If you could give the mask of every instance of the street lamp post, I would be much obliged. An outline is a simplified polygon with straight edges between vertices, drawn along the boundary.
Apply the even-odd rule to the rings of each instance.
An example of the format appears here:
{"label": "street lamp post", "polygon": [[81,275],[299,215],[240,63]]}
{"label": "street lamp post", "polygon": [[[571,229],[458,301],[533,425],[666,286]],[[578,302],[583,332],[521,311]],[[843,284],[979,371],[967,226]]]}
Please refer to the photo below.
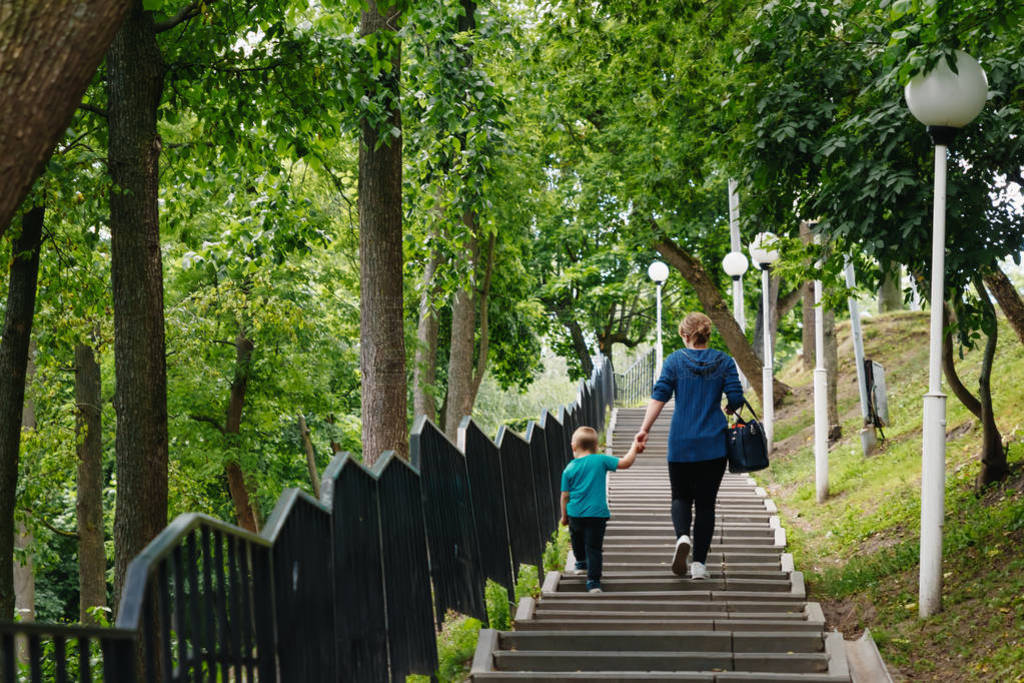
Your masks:
{"label": "street lamp post", "polygon": [[935,174],[934,185],[930,318],[929,387],[924,399],[923,419],[919,615],[923,618],[933,615],[941,608],[942,566],[942,532],[944,513],[946,396],[941,392],[942,309],[944,298],[944,266],[946,171],[947,149],[958,129],[970,123],[983,109],[989,88],[985,72],[974,58],[959,50],[955,54],[956,74],[942,57],[931,72],[914,77],[905,88],[904,94],[911,113],[926,126],[935,146],[934,153]]}
{"label": "street lamp post", "polygon": [[827,435],[828,431],[827,388],[827,373],[824,363],[824,328],[822,298],[822,281],[818,278],[814,282],[815,325],[815,368],[813,374],[814,408],[814,444],[816,480],[816,499],[818,503],[824,502],[828,495],[828,452]]}
{"label": "street lamp post", "polygon": [[660,261],[655,261],[648,267],[648,276],[656,285],[656,361],[653,381],[656,382],[661,372],[663,361],[662,324],[662,300],[661,296],[662,288],[669,274],[669,269],[667,265]]}
{"label": "street lamp post", "polygon": [[[741,330],[745,332],[745,318],[742,283],[742,278],[748,268],[748,259],[739,251],[737,246],[734,250],[725,256],[722,262],[723,269],[733,282],[733,316]],[[747,388],[747,380],[741,370],[736,367],[743,387]]]}
{"label": "street lamp post", "polygon": [[749,250],[752,261],[762,270],[762,321],[763,343],[763,404],[762,408],[766,438],[769,454],[772,450],[774,430],[773,380],[773,362],[770,326],[770,266],[780,257],[776,249],[765,249],[775,241],[775,235],[769,232],[758,234],[749,246]]}

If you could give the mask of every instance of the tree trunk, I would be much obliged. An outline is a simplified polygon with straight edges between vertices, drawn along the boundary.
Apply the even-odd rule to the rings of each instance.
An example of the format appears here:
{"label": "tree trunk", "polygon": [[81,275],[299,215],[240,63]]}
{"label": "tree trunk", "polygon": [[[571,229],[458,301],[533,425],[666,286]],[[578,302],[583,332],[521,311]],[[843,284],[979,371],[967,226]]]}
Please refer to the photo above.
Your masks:
{"label": "tree trunk", "polygon": [[949,328],[952,317],[952,311],[948,303],[943,302],[943,324],[944,332],[942,348],[942,367],[944,375],[953,393],[968,410],[982,421],[982,407],[980,401],[965,387],[960,379],[956,370],[953,350],[952,335]]}
{"label": "tree trunk", "polygon": [[309,472],[311,485],[316,498],[320,499],[320,479],[316,462],[314,449],[311,441],[310,434],[304,416],[300,413],[298,416],[298,425],[307,459],[307,467]]}
{"label": "tree trunk", "polygon": [[902,266],[896,264],[891,271],[887,271],[883,273],[883,277],[878,290],[878,304],[879,312],[884,313],[888,312],[899,311],[903,309],[902,272]]}
{"label": "tree trunk", "polygon": [[814,294],[813,287],[808,287],[803,290],[802,303],[802,327],[801,331],[802,351],[802,363],[805,370],[812,371],[816,366],[816,342],[815,338],[816,312],[814,302]]}
{"label": "tree trunk", "polygon": [[124,0],[33,0],[2,3],[0,11],[0,90],[5,96],[0,111],[0,236],[7,229],[12,217],[45,165],[56,143],[64,133],[79,102],[131,2]]}
{"label": "tree trunk", "polygon": [[[473,237],[470,249],[473,276],[468,286],[457,291],[453,300],[449,364],[448,369],[448,390],[445,406],[445,432],[453,441],[463,417],[471,414],[488,363],[489,335],[489,293],[494,261],[495,235],[491,234],[489,241],[487,258],[482,277],[483,281],[480,290],[475,285],[480,275],[479,271],[481,258],[477,241]],[[467,228],[471,224],[475,229],[475,216],[471,221],[467,216]],[[479,328],[476,322],[479,310]],[[479,336],[479,347],[475,342]]]}
{"label": "tree trunk", "polygon": [[[34,565],[31,553],[26,553],[24,561],[15,560],[14,573],[15,611],[22,622],[34,622],[36,617],[35,604],[35,590]],[[35,370],[35,341],[30,341],[28,358],[26,368],[26,394],[22,416],[22,428],[26,431],[34,431],[37,426],[34,401],[28,393],[27,388],[31,386]],[[22,551],[31,549],[34,539],[23,522],[18,521],[15,539],[15,548]],[[18,661],[23,664],[29,660],[27,649],[24,642],[19,642]]]}
{"label": "tree trunk", "polygon": [[433,299],[437,294],[434,283],[439,258],[435,251],[431,256],[423,272],[417,331],[417,345],[415,350],[413,386],[414,415],[424,415],[435,423],[437,418],[436,389],[437,348],[438,344],[438,321]]}
{"label": "tree trunk", "polygon": [[87,625],[96,623],[89,611],[92,607],[106,607],[106,559],[103,516],[103,484],[101,416],[101,374],[92,346],[77,343],[75,351],[76,449],[78,458],[77,477],[77,524],[79,557],[80,621]]}
{"label": "tree trunk", "polygon": [[9,286],[0,346],[0,622],[13,620],[15,605],[13,558],[15,529],[14,515],[27,369],[33,320],[44,209],[36,206],[23,216],[21,235],[13,243],[13,256],[9,270]]}
{"label": "tree trunk", "polygon": [[[403,307],[402,157],[401,116],[399,108],[400,48],[397,44],[391,57],[393,66],[390,73],[376,73],[376,92],[368,93],[371,101],[383,96],[390,98],[387,123],[378,128],[369,119],[362,122],[359,155],[358,208],[360,227],[360,285],[362,397],[362,441],[364,462],[371,465],[384,451],[393,450],[403,457],[408,457],[406,404],[407,400]],[[366,36],[381,31],[397,31],[401,11],[396,5],[388,6],[385,16],[379,13],[376,0],[369,0],[369,8],[361,15],[360,36]],[[392,137],[391,129],[399,133],[399,137]]]}
{"label": "tree trunk", "polygon": [[[734,359],[745,376],[751,379],[752,386],[759,397],[763,400],[762,387],[759,379],[762,374],[762,363],[732,315],[731,309],[727,306],[716,284],[708,275],[700,261],[668,239],[662,239],[653,245],[665,258],[668,263],[677,269],[694,289],[705,314],[710,317]],[[776,406],[781,404],[785,396],[791,393],[791,388],[775,378],[773,384],[773,401]]]}
{"label": "tree trunk", "polygon": [[1008,321],[1022,343],[1024,343],[1024,302],[1014,285],[998,265],[994,265],[984,276],[984,282],[995,298]]}
{"label": "tree trunk", "polygon": [[[816,366],[816,348],[815,331],[816,315],[814,297],[814,289],[813,285],[804,288],[802,298],[802,327],[801,331],[802,353],[802,363],[805,371],[813,371]],[[806,244],[810,244],[814,240],[808,221],[801,221],[799,228],[800,239]]]}
{"label": "tree trunk", "polygon": [[[588,347],[581,327],[571,310],[564,310],[559,316],[570,335],[574,350],[580,362],[583,379],[590,379],[594,369],[590,351]],[[607,357],[611,358],[612,354],[611,344],[603,344],[599,343],[601,350]]]}
{"label": "tree trunk", "polygon": [[827,375],[827,392],[826,390],[829,427],[828,438],[830,444],[839,440],[842,435],[841,421],[839,414],[837,399],[838,359],[836,330],[835,321],[835,312],[831,309],[826,309],[823,313],[824,341],[824,364]]}
{"label": "tree trunk", "polygon": [[168,452],[163,288],[159,228],[158,199],[160,140],[156,130],[157,111],[163,88],[164,66],[155,38],[151,15],[143,10],[141,0],[136,1],[110,47],[107,60],[108,78],[109,168],[113,186],[110,193],[111,273],[113,295],[114,325],[117,496],[114,527],[115,553],[114,598],[118,603],[128,564],[167,523],[167,458]]}
{"label": "tree trunk", "polygon": [[[252,341],[248,339],[244,331],[240,329],[236,335],[236,363],[234,376],[230,388],[229,402],[227,406],[224,434],[238,436],[246,397],[248,381],[250,375],[252,354],[254,347]],[[226,472],[230,493],[234,506],[238,525],[254,533],[258,533],[259,521],[243,471],[236,460],[229,460],[226,466]]]}
{"label": "tree trunk", "polygon": [[981,458],[981,468],[977,480],[978,490],[992,483],[1006,478],[1009,472],[1005,449],[1002,444],[1002,439],[995,421],[991,390],[991,375],[997,343],[998,327],[995,311],[980,275],[976,275],[974,281],[975,288],[989,324],[990,329],[987,338],[979,380],[979,396],[982,408],[983,440]]}

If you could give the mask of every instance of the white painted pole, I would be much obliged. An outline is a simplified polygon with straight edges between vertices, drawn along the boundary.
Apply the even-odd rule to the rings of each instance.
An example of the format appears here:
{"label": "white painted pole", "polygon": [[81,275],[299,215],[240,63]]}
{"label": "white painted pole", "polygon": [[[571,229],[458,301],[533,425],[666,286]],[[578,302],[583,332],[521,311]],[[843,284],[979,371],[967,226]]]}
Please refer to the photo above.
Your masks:
{"label": "white painted pole", "polygon": [[657,301],[656,308],[657,312],[656,317],[657,332],[656,349],[656,360],[654,381],[657,382],[662,370],[663,360],[662,318],[662,287],[661,283],[657,283],[656,290],[656,297]]}
{"label": "white painted pole", "polygon": [[773,380],[773,362],[771,342],[770,317],[770,270],[766,265],[762,270],[762,301],[763,323],[763,390],[764,404],[762,408],[765,432],[769,455],[772,451],[774,431]]}
{"label": "white painted pole", "polygon": [[827,372],[824,365],[824,329],[822,301],[822,281],[816,280],[814,284],[815,318],[815,369],[813,375],[814,403],[814,416],[815,420],[814,435],[816,498],[818,503],[824,502],[828,495],[828,448],[827,439],[828,435],[827,388]]}
{"label": "white painted pole", "polygon": [[[730,238],[731,252],[741,252],[739,224],[739,202],[737,190],[737,181],[729,178],[728,182],[729,194]],[[741,330],[745,333],[745,317],[743,284],[741,278],[733,278],[732,286],[733,316]],[[742,387],[746,390],[751,385],[737,364],[737,369]]]}
{"label": "white painted pole", "polygon": [[[870,416],[866,375],[864,365],[865,358],[861,325],[859,310],[859,306],[855,297],[851,296],[847,298],[851,321],[851,334],[853,339],[862,421],[860,435],[863,456],[868,456],[877,442],[873,425],[869,426]],[[854,268],[852,262],[847,260],[845,271],[846,286],[852,290],[856,285]]]}
{"label": "white painted pole", "polygon": [[944,514],[946,397],[941,391],[942,312],[944,297],[944,260],[947,146],[935,144],[935,169],[933,218],[929,369],[929,392],[924,396],[923,421],[919,609],[920,617],[925,618],[933,615],[941,609],[942,578],[942,542]]}

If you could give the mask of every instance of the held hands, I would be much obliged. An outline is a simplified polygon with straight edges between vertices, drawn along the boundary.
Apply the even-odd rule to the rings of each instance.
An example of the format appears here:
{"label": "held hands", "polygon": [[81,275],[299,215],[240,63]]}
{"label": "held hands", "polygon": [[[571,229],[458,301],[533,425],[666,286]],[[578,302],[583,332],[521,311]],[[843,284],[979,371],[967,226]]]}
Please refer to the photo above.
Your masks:
{"label": "held hands", "polygon": [[634,443],[638,448],[638,452],[642,452],[645,447],[648,436],[648,432],[642,429],[638,431],[634,438]]}

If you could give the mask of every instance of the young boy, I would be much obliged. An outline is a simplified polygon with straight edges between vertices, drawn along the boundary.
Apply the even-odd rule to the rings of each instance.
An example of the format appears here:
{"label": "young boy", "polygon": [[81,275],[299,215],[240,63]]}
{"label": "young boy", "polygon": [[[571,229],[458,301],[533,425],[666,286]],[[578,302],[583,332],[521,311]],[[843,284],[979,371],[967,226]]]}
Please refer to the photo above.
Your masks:
{"label": "young boy", "polygon": [[571,441],[571,446],[574,458],[564,469],[561,481],[561,524],[569,526],[572,547],[577,570],[587,572],[587,590],[591,593],[600,593],[603,556],[603,540],[610,513],[607,502],[606,489],[606,472],[630,468],[638,452],[644,449],[635,441],[628,453],[621,459],[609,455],[597,453],[598,435],[594,428],[583,426],[574,431]]}

